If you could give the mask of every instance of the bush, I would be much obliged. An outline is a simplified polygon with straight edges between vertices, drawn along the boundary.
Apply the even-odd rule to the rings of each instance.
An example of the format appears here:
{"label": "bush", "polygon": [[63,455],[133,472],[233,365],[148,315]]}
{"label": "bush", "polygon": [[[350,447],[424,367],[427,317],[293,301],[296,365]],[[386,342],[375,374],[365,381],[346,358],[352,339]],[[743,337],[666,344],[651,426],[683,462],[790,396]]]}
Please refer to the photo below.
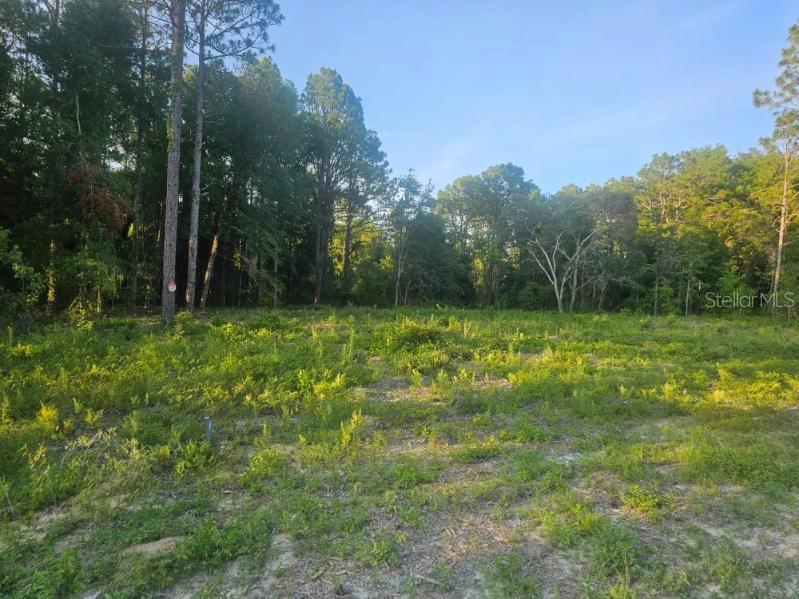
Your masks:
{"label": "bush", "polygon": [[12,245],[8,230],[0,228],[0,323],[23,322],[30,323],[31,312],[44,288],[43,277],[23,261],[22,253],[16,245]]}
{"label": "bush", "polygon": [[418,323],[408,318],[405,318],[387,327],[384,338],[387,347],[395,351],[412,349],[425,344],[434,344],[440,341],[442,337],[442,331],[436,326]]}

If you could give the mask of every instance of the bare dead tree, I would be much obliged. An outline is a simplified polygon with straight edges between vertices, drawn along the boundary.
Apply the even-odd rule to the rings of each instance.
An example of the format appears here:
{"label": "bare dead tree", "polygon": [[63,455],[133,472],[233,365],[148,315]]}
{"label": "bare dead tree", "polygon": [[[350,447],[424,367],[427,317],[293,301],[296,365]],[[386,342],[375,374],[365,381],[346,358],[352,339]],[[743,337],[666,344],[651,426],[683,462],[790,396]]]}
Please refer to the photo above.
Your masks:
{"label": "bare dead tree", "polygon": [[[564,313],[564,295],[568,284],[571,292],[569,311],[573,311],[577,293],[586,283],[578,285],[579,270],[592,243],[596,230],[592,230],[589,234],[581,235],[561,231],[552,243],[546,246],[538,235],[534,236],[530,250],[533,260],[553,287],[559,312]],[[568,251],[564,246],[564,241],[567,235],[571,237],[574,243],[572,248]]]}

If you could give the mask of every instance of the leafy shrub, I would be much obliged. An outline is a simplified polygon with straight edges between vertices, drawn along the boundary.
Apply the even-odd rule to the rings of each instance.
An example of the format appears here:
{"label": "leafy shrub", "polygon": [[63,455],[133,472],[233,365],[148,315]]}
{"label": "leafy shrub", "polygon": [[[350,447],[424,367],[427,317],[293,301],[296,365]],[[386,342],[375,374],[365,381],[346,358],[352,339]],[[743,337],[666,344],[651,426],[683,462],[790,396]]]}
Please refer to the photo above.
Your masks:
{"label": "leafy shrub", "polygon": [[12,244],[8,230],[0,227],[0,324],[16,322],[30,322],[31,312],[44,288],[44,280],[41,274],[24,262],[22,254],[18,247]]}
{"label": "leafy shrub", "polygon": [[624,527],[608,525],[601,528],[595,540],[592,558],[592,568],[602,576],[612,576],[623,575],[628,579],[632,579],[640,569],[640,563],[642,556],[642,548],[638,539],[633,533]]}
{"label": "leafy shrub", "polygon": [[340,446],[344,449],[351,447],[358,438],[365,425],[365,420],[360,410],[352,413],[349,422],[341,423],[341,429],[339,441]]}
{"label": "leafy shrub", "polygon": [[192,473],[200,473],[212,459],[212,452],[211,447],[206,441],[198,442],[192,439],[187,442],[179,444],[174,451],[175,458],[174,471],[178,479],[182,478]]}
{"label": "leafy shrub", "polygon": [[501,449],[496,439],[491,436],[481,442],[479,445],[461,448],[455,451],[452,456],[454,461],[461,463],[475,463],[491,459],[501,454]]}
{"label": "leafy shrub", "polygon": [[247,320],[246,325],[252,330],[266,330],[274,332],[283,330],[287,327],[282,319],[275,313],[264,310],[259,310],[254,318]]}
{"label": "leafy shrub", "polygon": [[268,447],[260,450],[252,456],[247,472],[247,477],[270,477],[285,470],[288,463],[288,459],[284,452],[277,449]]}
{"label": "leafy shrub", "polygon": [[565,488],[567,479],[571,472],[569,467],[545,458],[540,452],[536,451],[525,450],[517,453],[514,457],[513,476],[522,483],[532,483],[534,487],[544,492]]}
{"label": "leafy shrub", "polygon": [[42,598],[56,598],[73,596],[79,588],[82,571],[77,551],[71,548],[65,550],[58,554],[53,554],[46,559],[42,567],[34,572],[23,592],[26,596]]}
{"label": "leafy shrub", "polygon": [[411,462],[399,462],[392,465],[388,471],[388,477],[394,487],[404,489],[412,488],[420,484],[436,482],[437,476],[435,471],[429,470],[421,467]]}
{"label": "leafy shrub", "polygon": [[433,325],[421,324],[407,318],[405,318],[387,327],[384,337],[386,346],[390,349],[395,351],[404,350],[409,350],[425,344],[434,344],[439,342],[442,338],[442,332],[440,328]]}
{"label": "leafy shrub", "polygon": [[671,498],[636,484],[634,484],[621,494],[621,500],[623,505],[629,510],[645,516],[654,520],[660,519],[666,511],[671,508],[673,502]]}
{"label": "leafy shrub", "polygon": [[144,560],[131,562],[128,568],[118,573],[118,577],[110,586],[129,587],[130,596],[152,595],[147,590],[167,588],[180,578],[197,571],[210,571],[239,557],[246,556],[254,557],[266,551],[269,546],[268,542],[273,530],[272,518],[267,511],[257,511],[244,520],[235,518],[222,525],[209,517],[193,530],[191,534],[176,546],[173,551]]}
{"label": "leafy shrub", "polygon": [[382,537],[374,540],[359,551],[359,556],[362,561],[373,567],[377,567],[387,565],[395,565],[399,564],[399,556],[398,545],[395,539],[391,537]]}

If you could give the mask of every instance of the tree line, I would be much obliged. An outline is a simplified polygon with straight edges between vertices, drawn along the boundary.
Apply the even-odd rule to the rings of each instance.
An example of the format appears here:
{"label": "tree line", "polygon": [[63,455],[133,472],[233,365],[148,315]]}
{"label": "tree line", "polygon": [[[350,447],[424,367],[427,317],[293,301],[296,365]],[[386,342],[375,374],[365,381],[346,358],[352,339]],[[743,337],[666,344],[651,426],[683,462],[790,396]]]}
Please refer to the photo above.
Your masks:
{"label": "tree line", "polygon": [[270,55],[269,31],[284,19],[272,0],[6,0],[0,8],[0,312],[6,321],[65,310],[79,316],[113,307],[161,307],[164,321],[171,322],[176,307],[251,306],[322,303],[390,306],[432,304],[580,310],[633,310],[650,313],[691,313],[709,309],[708,294],[785,296],[799,290],[799,263],[793,241],[799,212],[799,24],[791,28],[774,90],[754,92],[754,101],[774,114],[774,133],[751,150],[733,156],[721,145],[657,155],[635,175],[581,188],[570,184],[552,195],[541,191],[517,165],[500,164],[457,179],[437,192],[412,171],[398,176],[391,171],[377,134],[366,125],[360,98],[335,70],[326,67],[308,77],[302,92],[282,76]]}

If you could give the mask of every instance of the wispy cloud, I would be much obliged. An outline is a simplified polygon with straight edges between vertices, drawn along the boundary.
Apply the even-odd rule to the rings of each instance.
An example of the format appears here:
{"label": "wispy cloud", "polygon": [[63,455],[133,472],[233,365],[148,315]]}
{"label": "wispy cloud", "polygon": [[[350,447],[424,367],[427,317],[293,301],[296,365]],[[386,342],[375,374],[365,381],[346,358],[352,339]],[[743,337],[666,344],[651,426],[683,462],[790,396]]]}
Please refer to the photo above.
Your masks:
{"label": "wispy cloud", "polygon": [[625,106],[620,109],[592,115],[578,120],[566,127],[551,127],[543,130],[537,137],[538,141],[546,143],[550,147],[555,147],[580,143],[593,144],[611,140],[630,135],[639,135],[695,119],[712,112],[722,110],[728,105],[727,98],[740,98],[742,94],[750,93],[748,88],[742,89],[746,82],[725,79],[710,83],[700,88],[685,89],[665,94],[659,94]]}
{"label": "wispy cloud", "polygon": [[464,163],[468,163],[471,155],[476,154],[481,147],[486,143],[486,136],[491,135],[492,119],[484,119],[468,129],[454,136],[438,150],[433,159],[421,167],[418,172],[421,179],[425,180],[430,179],[434,181],[446,181],[467,173],[464,167]]}

